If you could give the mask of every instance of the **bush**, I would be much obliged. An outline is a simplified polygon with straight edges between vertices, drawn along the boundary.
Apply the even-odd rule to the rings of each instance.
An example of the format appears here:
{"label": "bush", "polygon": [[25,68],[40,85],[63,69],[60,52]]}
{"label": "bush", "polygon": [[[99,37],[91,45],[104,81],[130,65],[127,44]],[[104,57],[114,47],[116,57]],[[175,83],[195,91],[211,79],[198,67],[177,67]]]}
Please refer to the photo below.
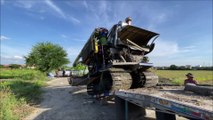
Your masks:
{"label": "bush", "polygon": [[0,99],[1,97],[0,106],[1,113],[0,116],[0,120],[17,120],[22,119],[31,112],[32,109],[26,105],[26,103],[24,99],[23,98],[17,99],[15,95],[14,95],[10,89],[11,88],[5,88],[2,90],[1,88],[0,93]]}
{"label": "bush", "polygon": [[11,64],[8,66],[12,69],[17,69],[23,67],[21,65],[15,64]]}
{"label": "bush", "polygon": [[26,69],[15,69],[11,70],[1,70],[0,75],[0,79],[15,79],[30,80],[36,80],[40,79],[44,80],[45,78],[44,74],[45,76],[45,74],[41,72],[36,70]]}
{"label": "bush", "polygon": [[16,116],[13,115],[13,113],[12,109],[19,104],[18,103],[18,102],[14,95],[15,94],[12,94],[9,88],[6,88],[0,91],[0,99],[1,97],[0,106],[1,111],[0,118],[2,120],[11,120],[16,119]]}
{"label": "bush", "polygon": [[0,86],[0,90],[4,90],[6,88],[10,88],[12,93],[17,97],[15,98],[21,99],[19,98],[24,98],[27,103],[32,103],[34,104],[38,102],[40,98],[41,93],[42,93],[41,89],[40,89],[43,84],[41,84],[41,80],[39,83],[38,81],[34,82],[28,82],[20,80],[13,80],[15,81],[11,81],[3,82]]}
{"label": "bush", "polygon": [[40,101],[40,97],[42,93],[42,91],[40,88],[44,85],[44,81],[46,78],[45,74],[35,70],[2,70],[1,73],[0,77],[3,78],[9,78],[13,80],[6,81],[2,81],[0,85],[0,99],[1,97],[0,104],[1,113],[0,116],[0,120],[12,120],[21,119],[25,117],[25,116],[29,114],[31,108],[26,104],[36,104]]}

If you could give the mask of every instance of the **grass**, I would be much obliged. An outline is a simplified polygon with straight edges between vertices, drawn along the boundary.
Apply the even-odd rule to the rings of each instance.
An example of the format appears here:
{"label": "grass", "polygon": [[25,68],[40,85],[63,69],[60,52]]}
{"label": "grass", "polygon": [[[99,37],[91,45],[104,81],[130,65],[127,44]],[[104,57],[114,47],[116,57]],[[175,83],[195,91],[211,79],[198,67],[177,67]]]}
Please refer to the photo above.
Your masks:
{"label": "grass", "polygon": [[158,70],[154,72],[156,72],[156,73],[160,78],[160,80],[163,80],[168,81],[175,84],[182,85],[183,85],[184,81],[186,78],[186,76],[184,76],[188,73],[192,73],[194,75],[194,79],[200,84],[209,84],[213,85],[213,71],[197,70]]}
{"label": "grass", "polygon": [[1,112],[0,117],[1,120],[16,120],[24,118],[32,109],[31,107],[27,106],[27,105],[24,99],[17,99],[10,89],[8,87],[7,89],[1,90],[0,93],[1,98],[0,105]]}
{"label": "grass", "polygon": [[46,78],[44,74],[38,71],[34,70],[27,70],[16,69],[12,70],[1,70],[0,77],[6,79],[6,78],[11,80],[5,80],[1,82],[0,83],[0,99],[1,97],[0,106],[1,112],[0,116],[0,120],[17,120],[22,119],[27,115],[28,115],[31,110],[31,106],[30,108],[29,105],[36,104],[40,101],[40,97],[42,93],[42,90],[40,89],[44,84],[44,82]]}
{"label": "grass", "polygon": [[43,73],[40,72],[35,70],[27,69],[10,69],[12,70],[8,69],[1,69],[0,72],[1,70],[0,75],[0,79],[16,79],[29,80],[40,79],[40,76],[43,76]]}

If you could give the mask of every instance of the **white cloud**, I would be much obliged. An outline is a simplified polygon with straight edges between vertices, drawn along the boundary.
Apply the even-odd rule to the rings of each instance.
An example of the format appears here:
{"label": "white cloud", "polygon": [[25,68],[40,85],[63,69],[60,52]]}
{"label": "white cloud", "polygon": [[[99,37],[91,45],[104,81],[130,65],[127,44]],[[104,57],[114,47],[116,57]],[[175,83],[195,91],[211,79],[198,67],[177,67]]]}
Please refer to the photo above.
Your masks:
{"label": "white cloud", "polygon": [[14,56],[1,56],[1,64],[24,64],[25,62],[24,58],[20,56],[16,55]]}
{"label": "white cloud", "polygon": [[1,58],[13,60],[23,60],[24,58],[18,55],[14,55],[16,56],[1,56]]}
{"label": "white cloud", "polygon": [[0,49],[1,49],[0,53],[1,61],[0,61],[1,63],[0,64],[13,64],[11,63],[18,64],[24,64],[25,62],[24,58],[23,56],[27,55],[30,50],[31,49],[27,47],[30,47],[26,45],[25,47],[25,45],[23,46],[19,45],[21,46],[15,45],[17,46],[11,46],[13,45],[10,46],[2,44],[1,43],[1,47]]}
{"label": "white cloud", "polygon": [[26,55],[30,48],[29,48],[26,46],[9,46],[2,44],[1,45],[1,49],[0,53],[1,51],[1,56],[13,56],[14,57],[15,55],[17,59],[18,57],[17,56],[22,56]]}
{"label": "white cloud", "polygon": [[[82,4],[82,6],[86,8],[88,13],[90,14],[85,14],[86,16],[86,21],[92,25],[94,27],[101,26],[105,26],[103,27],[109,28],[114,24],[115,24],[114,20],[117,18],[114,17],[109,17],[114,14],[110,14],[115,12],[112,10],[111,3],[107,1],[97,1],[93,2],[88,3],[90,4],[87,3],[86,5]],[[116,22],[118,22],[117,20]]]}
{"label": "white cloud", "polygon": [[67,36],[63,34],[60,36],[63,38],[67,38]]}
{"label": "white cloud", "polygon": [[1,37],[0,35],[0,40],[7,40],[11,39],[7,37],[2,35]]}
{"label": "white cloud", "polygon": [[150,19],[150,22],[148,26],[148,29],[152,30],[156,30],[157,25],[158,25],[166,21],[168,17],[169,16],[165,13],[159,13],[157,14],[152,16],[148,15],[147,14],[149,21]]}
{"label": "white cloud", "polygon": [[184,53],[189,53],[194,51],[196,47],[197,46],[191,46],[181,47],[178,45],[179,44],[175,42],[162,40],[160,40],[162,39],[158,40],[154,43],[156,44],[154,49],[152,53],[150,53],[150,56],[159,57],[177,56]]}
{"label": "white cloud", "polygon": [[149,54],[151,55],[149,56],[166,56],[173,55],[179,52],[179,48],[177,43],[168,41],[163,41],[159,40],[154,43],[156,44],[153,52]]}
{"label": "white cloud", "polygon": [[16,55],[12,58],[20,60],[25,59],[21,56]]}
{"label": "white cloud", "polygon": [[73,17],[73,16],[68,15],[67,18],[69,20],[73,22],[74,23],[80,23],[80,19],[79,21],[78,19]]}
{"label": "white cloud", "polygon": [[[32,11],[35,12],[44,13],[51,12],[55,12],[53,13],[57,15],[55,16],[58,16],[64,19],[65,20],[69,21],[75,24],[81,23],[80,22],[80,20],[68,14],[67,14],[59,7],[51,0],[38,1],[34,1],[32,0],[30,1],[22,1],[14,2],[13,5],[19,7],[24,8],[32,12]],[[44,20],[44,17],[38,17],[39,19]],[[49,7],[46,7],[47,6]],[[49,9],[51,10],[48,10]]]}
{"label": "white cloud", "polygon": [[84,7],[87,8],[88,8],[88,5],[86,1],[84,0],[83,3]]}
{"label": "white cloud", "polygon": [[181,47],[180,53],[185,53],[195,51],[196,47],[197,46],[187,46],[182,48]]}
{"label": "white cloud", "polygon": [[66,18],[65,13],[57,6],[50,0],[45,0],[45,3],[56,12],[57,12],[61,17]]}
{"label": "white cloud", "polygon": [[33,1],[25,1],[19,0],[21,1],[14,2],[14,5],[20,7],[28,9],[31,9],[34,5],[38,3],[39,2]]}
{"label": "white cloud", "polygon": [[81,23],[79,22],[81,21],[76,18],[70,15],[69,15],[64,12],[55,4],[50,0],[45,0],[46,5],[48,6],[58,14],[64,19],[72,22],[73,23]]}
{"label": "white cloud", "polygon": [[72,22],[73,23],[81,23],[79,22],[81,21],[76,18],[70,15],[69,15],[64,12],[55,4],[50,0],[45,0],[46,5],[48,6],[58,14],[64,19]]}

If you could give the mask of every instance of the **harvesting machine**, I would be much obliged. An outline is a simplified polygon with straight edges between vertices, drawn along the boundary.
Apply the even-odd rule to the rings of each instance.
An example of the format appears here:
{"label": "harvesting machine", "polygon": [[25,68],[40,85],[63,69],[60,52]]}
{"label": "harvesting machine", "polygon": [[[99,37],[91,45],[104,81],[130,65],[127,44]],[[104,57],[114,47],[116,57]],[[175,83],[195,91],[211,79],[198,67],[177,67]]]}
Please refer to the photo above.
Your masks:
{"label": "harvesting machine", "polygon": [[121,89],[128,89],[144,87],[150,87],[155,86],[158,82],[158,76],[148,70],[154,65],[151,63],[149,63],[149,58],[146,56],[151,52],[152,52],[155,46],[154,42],[159,35],[159,34],[145,29],[130,25],[123,26],[120,24],[115,24],[109,31],[105,28],[100,27],[94,30],[86,43],[74,62],[73,66],[76,66],[79,62],[87,66],[88,66],[88,73],[86,78],[85,75],[83,80],[75,79],[71,77],[70,80],[71,80],[70,84],[77,85],[82,83],[87,85],[87,91],[89,95],[95,95],[104,93],[105,94],[114,93],[114,91]]}

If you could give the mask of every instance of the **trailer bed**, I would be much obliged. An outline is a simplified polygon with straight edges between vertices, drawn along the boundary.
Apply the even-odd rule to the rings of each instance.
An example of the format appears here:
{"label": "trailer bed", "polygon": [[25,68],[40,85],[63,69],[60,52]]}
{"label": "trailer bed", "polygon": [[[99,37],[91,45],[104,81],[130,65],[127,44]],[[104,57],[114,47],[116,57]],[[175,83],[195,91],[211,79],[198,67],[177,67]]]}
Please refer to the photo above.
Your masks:
{"label": "trailer bed", "polygon": [[178,86],[165,86],[167,87],[147,88],[132,89],[126,90],[120,90],[115,92],[115,95],[125,100],[145,108],[149,108],[165,112],[168,112],[173,114],[177,114],[185,117],[192,118],[209,120],[213,120],[213,96],[201,96],[188,91],[184,91],[184,87]]}

